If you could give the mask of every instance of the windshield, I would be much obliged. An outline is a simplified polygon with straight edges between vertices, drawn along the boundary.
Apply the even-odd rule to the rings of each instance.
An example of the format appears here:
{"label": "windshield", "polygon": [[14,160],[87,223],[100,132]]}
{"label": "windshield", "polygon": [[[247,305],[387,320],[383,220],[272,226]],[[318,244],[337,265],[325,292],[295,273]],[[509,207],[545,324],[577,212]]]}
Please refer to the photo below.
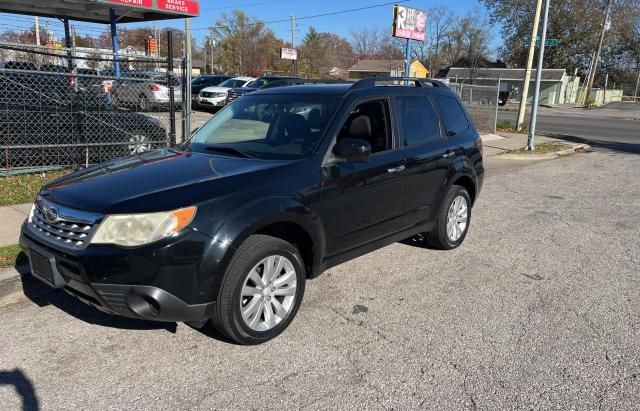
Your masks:
{"label": "windshield", "polygon": [[340,101],[340,97],[332,96],[287,95],[248,95],[228,106],[216,115],[192,136],[189,148],[195,151],[206,152],[218,151],[222,152],[221,148],[225,148],[225,155],[232,155],[229,148],[252,157],[264,159],[295,159],[304,157],[311,153],[319,141]]}
{"label": "windshield", "polygon": [[220,84],[219,86],[221,87],[225,87],[232,88],[242,87],[246,81],[247,80],[232,79],[228,79]]}
{"label": "windshield", "polygon": [[267,84],[268,84],[268,80],[262,79],[257,79],[248,84],[247,87],[258,88],[259,88]]}

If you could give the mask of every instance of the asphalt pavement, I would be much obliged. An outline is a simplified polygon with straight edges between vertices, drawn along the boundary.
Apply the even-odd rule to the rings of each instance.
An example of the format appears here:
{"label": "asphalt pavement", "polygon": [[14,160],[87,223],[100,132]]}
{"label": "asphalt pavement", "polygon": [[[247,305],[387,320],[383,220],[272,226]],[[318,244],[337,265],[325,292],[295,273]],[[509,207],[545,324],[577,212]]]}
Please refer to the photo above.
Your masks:
{"label": "asphalt pavement", "polygon": [[195,330],[183,324],[164,324],[129,320],[103,314],[58,291],[39,297],[23,298],[0,307],[0,402],[6,410],[18,409],[23,403],[32,409],[293,409],[420,408],[433,409],[636,409],[640,400],[640,249],[638,226],[640,215],[640,165],[640,157],[626,152],[597,151],[520,167],[488,177],[473,214],[470,232],[462,248],[449,252],[426,249],[417,244],[395,244],[329,270],[308,284],[301,310],[289,329],[276,339],[260,346],[237,346],[221,339],[211,329]]}
{"label": "asphalt pavement", "polygon": [[[574,142],[587,142],[594,146],[636,153],[640,153],[640,104],[628,103],[613,103],[603,107],[592,110],[586,110],[579,108],[552,108],[540,107],[537,126],[537,131],[565,134],[568,140]],[[498,121],[508,121],[515,125],[517,113],[512,111],[498,111]]]}

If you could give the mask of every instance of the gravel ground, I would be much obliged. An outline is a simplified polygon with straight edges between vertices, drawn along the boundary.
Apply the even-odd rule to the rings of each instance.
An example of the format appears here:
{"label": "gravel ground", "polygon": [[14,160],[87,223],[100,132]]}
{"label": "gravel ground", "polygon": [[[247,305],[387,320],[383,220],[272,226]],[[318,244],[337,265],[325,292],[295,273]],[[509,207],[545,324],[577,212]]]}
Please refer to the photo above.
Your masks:
{"label": "gravel ground", "polygon": [[211,330],[199,331],[182,324],[160,324],[122,319],[100,313],[57,291],[33,302],[26,299],[0,308],[0,403],[3,409],[18,409],[24,399],[27,408],[60,409],[218,409],[329,408],[528,409],[637,409],[640,398],[640,283],[640,156],[628,154],[597,152],[514,168],[504,173],[490,173],[474,212],[471,230],[463,247],[446,253],[398,243],[332,269],[309,283],[301,310],[289,329],[274,341],[255,347],[235,346],[218,338]]}

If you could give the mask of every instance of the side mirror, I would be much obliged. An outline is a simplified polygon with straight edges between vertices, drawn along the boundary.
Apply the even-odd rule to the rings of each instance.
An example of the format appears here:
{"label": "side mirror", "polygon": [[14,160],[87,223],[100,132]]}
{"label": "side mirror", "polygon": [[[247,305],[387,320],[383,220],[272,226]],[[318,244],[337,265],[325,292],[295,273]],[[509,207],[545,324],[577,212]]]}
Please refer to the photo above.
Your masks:
{"label": "side mirror", "polygon": [[347,162],[366,162],[369,158],[371,154],[371,146],[366,140],[351,138],[344,138],[337,142],[332,151],[335,156]]}

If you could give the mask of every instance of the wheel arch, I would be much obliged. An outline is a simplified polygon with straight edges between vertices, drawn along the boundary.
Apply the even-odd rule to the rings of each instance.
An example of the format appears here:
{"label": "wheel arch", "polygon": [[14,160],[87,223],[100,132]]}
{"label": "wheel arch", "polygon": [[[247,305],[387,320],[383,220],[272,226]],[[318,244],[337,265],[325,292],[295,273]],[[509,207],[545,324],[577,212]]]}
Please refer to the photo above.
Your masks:
{"label": "wheel arch", "polygon": [[229,250],[226,254],[221,266],[226,268],[235,252],[246,239],[255,234],[264,234],[282,239],[295,245],[299,250],[304,261],[308,277],[315,277],[325,252],[325,236],[319,217],[311,207],[298,199],[289,197],[271,197],[271,198],[255,201],[236,212],[220,225],[213,237],[227,244]]}

